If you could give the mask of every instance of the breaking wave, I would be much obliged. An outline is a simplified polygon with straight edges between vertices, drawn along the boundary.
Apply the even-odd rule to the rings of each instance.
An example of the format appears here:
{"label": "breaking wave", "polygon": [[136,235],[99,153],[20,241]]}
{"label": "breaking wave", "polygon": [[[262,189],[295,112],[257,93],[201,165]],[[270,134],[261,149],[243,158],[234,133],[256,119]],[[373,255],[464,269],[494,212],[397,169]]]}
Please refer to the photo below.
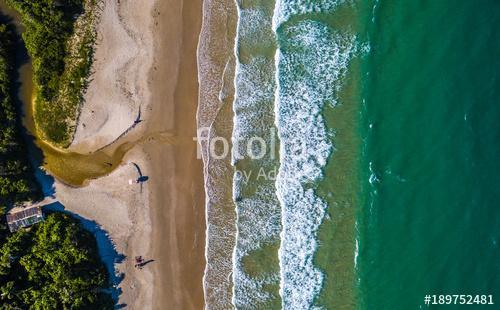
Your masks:
{"label": "breaking wave", "polygon": [[[316,233],[324,218],[327,206],[315,193],[316,183],[322,179],[322,171],[334,149],[330,133],[327,130],[322,113],[325,104],[336,105],[336,94],[340,88],[350,60],[356,49],[355,36],[345,33],[336,32],[323,23],[310,20],[302,20],[277,31],[278,40],[281,44],[276,56],[276,77],[278,86],[275,105],[276,123],[279,133],[280,143],[280,167],[276,185],[277,193],[282,209],[282,221],[281,244],[279,251],[281,275],[281,293],[284,309],[304,309],[314,307],[314,301],[320,292],[324,277],[323,273],[313,265],[313,258],[318,246]],[[278,8],[275,12],[281,12],[275,19],[280,20],[285,12],[303,12],[299,10],[282,10]],[[302,152],[297,153],[297,143],[303,144]],[[288,7],[300,8],[299,1]]]}

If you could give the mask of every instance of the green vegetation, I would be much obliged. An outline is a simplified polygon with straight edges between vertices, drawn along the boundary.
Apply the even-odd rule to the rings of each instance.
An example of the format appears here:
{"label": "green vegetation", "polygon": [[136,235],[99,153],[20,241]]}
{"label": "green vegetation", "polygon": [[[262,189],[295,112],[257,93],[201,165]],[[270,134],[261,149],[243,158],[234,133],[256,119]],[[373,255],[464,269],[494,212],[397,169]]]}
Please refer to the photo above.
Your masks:
{"label": "green vegetation", "polygon": [[38,186],[32,180],[33,173],[26,154],[26,149],[19,133],[19,126],[12,94],[13,87],[12,83],[13,69],[12,65],[13,61],[12,57],[12,52],[14,37],[13,29],[4,24],[0,24],[0,208],[4,208],[15,202],[29,200],[38,198],[39,194]]}
{"label": "green vegetation", "polygon": [[93,53],[92,47],[95,40],[94,25],[96,10],[96,0],[6,0],[7,4],[20,13],[24,27],[23,38],[27,49],[33,61],[34,80],[37,94],[35,102],[34,117],[38,135],[43,139],[59,146],[66,147],[71,143],[76,126],[80,104],[83,99],[83,93],[87,85],[87,78],[89,74]]}
{"label": "green vegetation", "polygon": [[97,255],[97,246],[92,234],[81,227],[77,221],[64,214],[57,213],[49,215],[43,223],[35,226],[30,230],[21,230],[12,235],[0,246],[0,309],[112,309],[114,304],[110,295],[105,291],[108,281],[107,274],[104,266]]}
{"label": "green vegetation", "polygon": [[114,301],[106,290],[108,283],[108,275],[99,257],[95,239],[91,233],[83,229],[79,222],[65,214],[50,214],[45,221],[26,230],[22,229],[12,235],[8,232],[4,214],[8,206],[39,198],[40,193],[27,157],[26,148],[22,139],[13,98],[14,87],[12,81],[14,77],[13,59],[14,33],[11,27],[0,23],[0,309],[112,309]]}

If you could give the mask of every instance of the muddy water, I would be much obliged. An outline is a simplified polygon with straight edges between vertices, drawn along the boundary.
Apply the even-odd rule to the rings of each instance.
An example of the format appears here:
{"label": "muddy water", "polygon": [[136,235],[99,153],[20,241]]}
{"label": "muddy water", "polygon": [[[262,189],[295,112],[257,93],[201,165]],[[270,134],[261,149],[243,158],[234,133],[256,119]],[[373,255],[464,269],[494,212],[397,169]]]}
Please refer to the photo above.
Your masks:
{"label": "muddy water", "polygon": [[[35,156],[42,167],[59,180],[69,185],[76,186],[83,186],[88,180],[97,178],[108,174],[118,167],[126,153],[137,143],[145,140],[154,138],[154,136],[143,138],[137,141],[126,141],[126,137],[120,139],[103,149],[93,153],[87,154],[72,152],[62,149],[53,146],[39,138],[36,132],[33,117],[33,105],[36,94],[33,82],[33,74],[31,62],[30,60],[19,66],[19,78],[18,82],[20,83],[19,98],[22,103],[23,117],[22,122],[26,129],[29,135],[33,137],[34,144],[30,149],[34,153],[41,153],[36,151],[37,147],[42,153]],[[4,2],[0,0],[0,12],[10,17],[18,32],[20,33],[24,30],[20,21],[20,16],[6,6]],[[19,53],[25,53],[25,51],[19,51]]]}

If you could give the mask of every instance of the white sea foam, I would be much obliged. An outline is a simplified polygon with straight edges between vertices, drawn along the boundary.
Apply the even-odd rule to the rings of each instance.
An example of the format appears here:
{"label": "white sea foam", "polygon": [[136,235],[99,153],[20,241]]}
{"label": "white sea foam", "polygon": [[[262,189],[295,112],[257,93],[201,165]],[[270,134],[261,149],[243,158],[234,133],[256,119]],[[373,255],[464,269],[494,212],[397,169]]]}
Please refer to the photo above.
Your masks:
{"label": "white sea foam", "polygon": [[324,13],[331,13],[341,4],[347,2],[347,0],[277,0],[275,11],[273,19],[273,30],[277,30],[281,24],[289,20],[291,17],[305,14]]}
{"label": "white sea foam", "polygon": [[356,237],[355,245],[354,262],[354,266],[356,270],[358,265],[359,247],[359,234],[358,221],[356,221],[355,225]]}
{"label": "white sea foam", "polygon": [[[235,53],[237,59],[235,81],[235,99],[233,105],[234,116],[232,162],[237,171],[233,178],[233,196],[237,213],[237,228],[236,243],[233,253],[233,304],[234,308],[251,309],[258,307],[273,297],[266,287],[275,286],[279,283],[280,278],[277,265],[275,272],[261,272],[253,270],[252,275],[245,269],[244,262],[246,258],[251,260],[254,252],[260,250],[266,245],[279,242],[280,224],[280,207],[274,190],[274,180],[264,179],[255,180],[259,169],[267,170],[277,165],[277,161],[266,156],[262,159],[248,159],[247,142],[253,137],[259,137],[269,142],[274,124],[273,108],[275,84],[274,73],[274,61],[261,51],[274,48],[274,35],[271,28],[272,16],[261,7],[244,8],[238,6],[238,26]],[[247,182],[248,175],[252,178],[252,182]],[[254,149],[255,153],[261,151]]]}
{"label": "white sea foam", "polygon": [[[322,170],[333,150],[330,135],[326,129],[322,113],[323,106],[328,103],[335,105],[338,91],[349,62],[356,49],[355,36],[343,33],[335,32],[323,23],[307,20],[294,23],[280,30],[282,44],[276,55],[275,64],[277,68],[276,78],[278,85],[275,106],[276,122],[279,132],[280,142],[280,168],[276,184],[277,194],[282,207],[282,221],[281,244],[279,252],[281,275],[280,291],[284,309],[307,309],[314,308],[314,301],[320,292],[324,277],[321,271],[313,265],[313,257],[317,249],[316,233],[324,218],[327,206],[315,193],[314,184],[322,178]],[[279,23],[294,14],[333,9],[335,3],[330,1],[280,1],[275,11],[275,22]],[[307,152],[299,156],[293,152],[294,143],[299,138],[306,147]]]}
{"label": "white sea foam", "polygon": [[369,169],[370,173],[369,182],[371,185],[375,185],[374,184],[379,182],[380,180],[375,171],[373,167],[373,163],[371,162],[369,162]]}
{"label": "white sea foam", "polygon": [[[233,198],[237,213],[236,222],[225,207],[231,205],[223,199],[227,189],[221,187],[217,177],[231,172],[231,168],[214,164],[204,147],[207,200],[207,267],[204,282],[208,309],[228,308],[228,298],[234,307],[246,309],[257,308],[272,297],[268,288],[279,284],[284,309],[314,309],[314,300],[320,292],[324,276],[313,264],[313,256],[317,248],[316,233],[324,218],[327,205],[314,193],[314,185],[322,176],[322,170],[333,150],[331,142],[334,133],[326,130],[321,112],[325,104],[334,104],[348,63],[355,49],[354,36],[335,32],[319,22],[303,21],[289,23],[281,29],[283,45],[273,60],[268,49],[275,41],[273,30],[295,15],[332,11],[342,1],[304,0],[278,0],[274,16],[269,16],[269,9],[261,10],[256,3],[238,11],[239,19],[235,50],[237,62],[234,84],[235,88],[233,139],[246,140],[257,135],[269,141],[270,128],[278,127],[280,139],[280,170],[277,182],[270,180],[246,184],[240,172],[233,175]],[[248,274],[243,262],[263,247],[280,241],[279,272]],[[237,169],[241,167],[252,169],[259,167],[270,168],[277,164],[271,159],[254,161],[238,158],[235,154],[245,154],[243,143],[233,150],[232,163]],[[200,84],[208,96],[219,86],[220,78],[212,88],[206,82],[210,74],[210,66],[203,67],[207,61],[201,61],[201,68],[206,69]],[[307,152],[298,157],[295,151],[296,138],[304,142]],[[211,102],[225,101],[229,92],[221,90]],[[218,109],[201,110],[200,123],[205,124],[207,113]],[[228,258],[228,247],[232,247],[235,241],[232,256]],[[233,282],[231,293],[226,290]],[[224,72],[230,70],[227,63]]]}

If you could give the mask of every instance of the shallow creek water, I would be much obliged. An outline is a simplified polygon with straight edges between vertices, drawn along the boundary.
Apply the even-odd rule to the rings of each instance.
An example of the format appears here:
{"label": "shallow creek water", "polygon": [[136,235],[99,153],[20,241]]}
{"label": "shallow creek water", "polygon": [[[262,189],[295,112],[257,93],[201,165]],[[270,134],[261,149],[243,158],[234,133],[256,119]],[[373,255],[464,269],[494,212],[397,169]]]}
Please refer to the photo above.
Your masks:
{"label": "shallow creek water", "polygon": [[[94,179],[108,174],[118,167],[126,153],[136,144],[146,138],[131,142],[123,138],[118,140],[104,148],[95,152],[86,154],[74,152],[56,147],[38,138],[35,127],[33,116],[33,108],[35,96],[34,90],[32,66],[31,61],[27,55],[26,50],[18,48],[18,59],[24,59],[24,61],[19,61],[17,65],[18,70],[19,100],[22,105],[22,109],[23,115],[22,122],[32,143],[29,148],[31,157],[41,166],[52,175],[59,180],[69,185],[76,186],[81,186],[85,184],[87,180]],[[7,7],[3,1],[0,1],[0,13],[14,24],[18,33],[22,33],[23,27],[20,21],[20,16],[14,11]]]}

